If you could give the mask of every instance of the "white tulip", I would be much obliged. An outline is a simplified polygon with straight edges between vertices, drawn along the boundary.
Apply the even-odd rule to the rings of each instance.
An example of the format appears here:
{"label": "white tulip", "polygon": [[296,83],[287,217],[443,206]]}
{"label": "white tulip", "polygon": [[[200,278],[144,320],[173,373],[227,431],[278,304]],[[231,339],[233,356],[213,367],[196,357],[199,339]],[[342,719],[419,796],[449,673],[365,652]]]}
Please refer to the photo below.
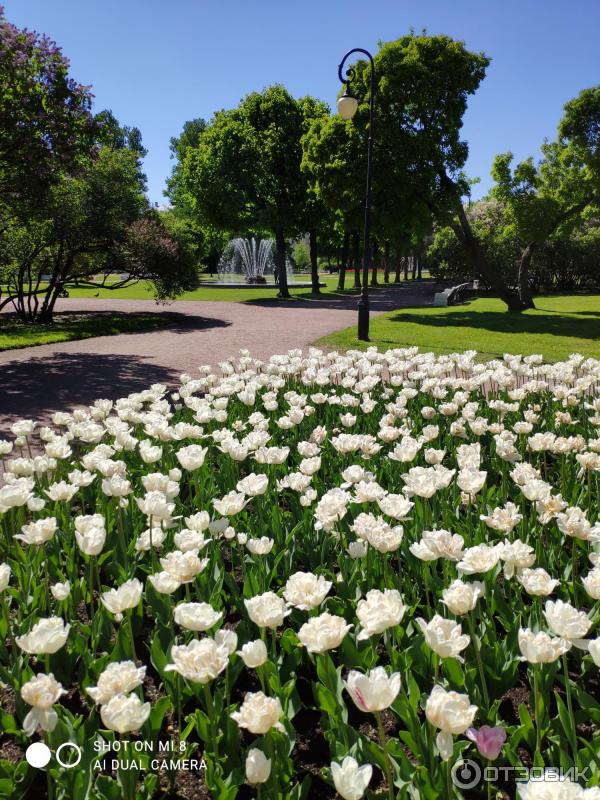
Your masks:
{"label": "white tulip", "polygon": [[65,623],[61,618],[58,617],[42,618],[32,627],[28,634],[15,638],[16,644],[25,652],[38,655],[55,653],[64,646],[67,640],[70,628],[70,625]]}
{"label": "white tulip", "polygon": [[185,678],[196,683],[205,684],[217,677],[227,666],[229,662],[229,650],[222,645],[218,645],[214,639],[207,637],[199,640],[192,640],[188,645],[172,646],[171,653],[172,663],[165,666],[165,671],[176,671]]}
{"label": "white tulip", "polygon": [[296,572],[289,577],[286,583],[284,590],[283,595],[288,604],[304,611],[307,611],[317,607],[321,604],[331,589],[332,582],[325,579],[322,575],[318,576],[309,572]]}
{"label": "white tulip", "polygon": [[192,602],[190,603],[180,603],[174,608],[173,615],[176,623],[189,630],[196,631],[205,631],[214,626],[222,618],[222,612],[215,611],[209,603],[198,603]]}
{"label": "white tulip", "polygon": [[301,644],[311,653],[322,653],[338,647],[352,626],[342,617],[326,613],[312,617],[299,629],[298,636]]}
{"label": "white tulip", "polygon": [[340,796],[346,800],[361,800],[372,777],[373,768],[370,764],[359,766],[356,760],[352,756],[347,756],[341,763],[331,762],[331,768],[332,776],[336,790]]}
{"label": "white tulip", "polygon": [[117,621],[121,621],[123,617],[123,612],[136,607],[139,603],[142,595],[143,587],[140,581],[136,578],[127,581],[117,588],[112,589],[102,593],[100,599],[105,608],[112,613]]}
{"label": "white tulip", "polygon": [[283,599],[277,596],[274,592],[269,591],[244,600],[248,615],[252,622],[262,628],[275,628],[283,624],[284,618],[289,615],[291,611]]}
{"label": "white tulip", "polygon": [[485,595],[485,585],[481,582],[475,581],[470,583],[466,583],[457,578],[448,588],[443,590],[442,595],[442,601],[453,615],[464,615],[474,609],[478,599]]}
{"label": "white tulip", "polygon": [[239,710],[231,714],[231,718],[237,723],[240,728],[247,728],[252,734],[265,735],[272,727],[281,731],[285,730],[280,720],[283,714],[282,706],[278,698],[268,697],[262,692],[248,692]]}
{"label": "white tulip", "polygon": [[243,645],[240,651],[236,652],[242,659],[247,668],[256,668],[262,666],[268,659],[268,653],[266,645],[261,639],[257,639]]}
{"label": "white tulip", "polygon": [[404,615],[406,609],[401,596],[397,590],[387,588],[382,591],[374,589],[367,592],[366,599],[361,599],[357,605],[357,615],[362,627],[357,639],[362,640],[383,632],[389,628],[399,625]]}
{"label": "white tulip", "polygon": [[389,707],[395,700],[400,690],[401,677],[399,673],[394,673],[389,676],[383,667],[377,667],[364,674],[353,669],[348,675],[345,685],[356,706],[362,711],[367,712],[381,711]]}
{"label": "white tulip", "polygon": [[133,661],[127,660],[119,662],[110,662],[99,676],[96,687],[89,687],[85,690],[92,698],[97,705],[104,705],[113,697],[120,694],[126,694],[132,692],[135,688],[143,683],[146,672],[146,666],[137,667]]}
{"label": "white tulip", "polygon": [[139,730],[149,717],[151,709],[150,703],[143,703],[137,695],[133,693],[129,695],[121,694],[116,695],[109,700],[107,704],[101,706],[100,714],[102,721],[106,727],[121,734]]}
{"label": "white tulip", "polygon": [[268,780],[270,776],[272,763],[270,759],[266,757],[262,750],[255,748],[251,748],[248,753],[245,763],[245,770],[247,782],[253,785],[264,783]]}

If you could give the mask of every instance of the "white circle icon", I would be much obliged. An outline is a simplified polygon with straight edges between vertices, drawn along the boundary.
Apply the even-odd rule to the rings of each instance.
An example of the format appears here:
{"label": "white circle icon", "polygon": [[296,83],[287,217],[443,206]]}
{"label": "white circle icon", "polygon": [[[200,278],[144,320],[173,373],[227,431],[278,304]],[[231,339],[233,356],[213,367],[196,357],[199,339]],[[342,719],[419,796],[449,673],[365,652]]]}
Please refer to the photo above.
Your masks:
{"label": "white circle icon", "polygon": [[480,783],[482,775],[482,771],[478,764],[470,759],[462,761],[458,761],[451,770],[451,775],[454,785],[461,789],[472,789]]}
{"label": "white circle icon", "polygon": [[40,741],[30,744],[25,752],[25,757],[29,765],[35,768],[41,769],[47,765],[51,758],[51,749],[44,743]]}
{"label": "white circle icon", "polygon": [[[76,744],[69,742],[64,742],[56,749],[56,759],[61,766],[68,769],[76,767],[80,763],[82,756],[81,748]],[[75,751],[75,761],[63,761],[61,754],[65,748],[69,748]]]}

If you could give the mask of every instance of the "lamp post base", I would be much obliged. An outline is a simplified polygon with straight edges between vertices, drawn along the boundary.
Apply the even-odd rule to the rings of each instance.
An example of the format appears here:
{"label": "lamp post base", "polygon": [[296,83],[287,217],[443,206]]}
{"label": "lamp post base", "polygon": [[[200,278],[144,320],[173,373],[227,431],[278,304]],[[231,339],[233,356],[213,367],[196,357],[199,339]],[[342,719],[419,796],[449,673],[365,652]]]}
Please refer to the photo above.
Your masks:
{"label": "lamp post base", "polygon": [[368,300],[361,298],[358,304],[358,339],[362,341],[369,341],[369,304]]}

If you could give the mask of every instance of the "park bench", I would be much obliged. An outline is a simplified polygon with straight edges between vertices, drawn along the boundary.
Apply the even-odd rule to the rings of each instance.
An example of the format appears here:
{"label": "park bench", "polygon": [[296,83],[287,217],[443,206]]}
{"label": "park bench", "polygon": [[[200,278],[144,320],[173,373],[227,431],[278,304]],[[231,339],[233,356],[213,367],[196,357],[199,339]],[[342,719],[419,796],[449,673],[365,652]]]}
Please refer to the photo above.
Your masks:
{"label": "park bench", "polygon": [[434,294],[433,303],[434,306],[445,306],[457,304],[464,302],[467,294],[478,289],[479,281],[473,281],[464,283],[451,287],[447,288],[440,292]]}

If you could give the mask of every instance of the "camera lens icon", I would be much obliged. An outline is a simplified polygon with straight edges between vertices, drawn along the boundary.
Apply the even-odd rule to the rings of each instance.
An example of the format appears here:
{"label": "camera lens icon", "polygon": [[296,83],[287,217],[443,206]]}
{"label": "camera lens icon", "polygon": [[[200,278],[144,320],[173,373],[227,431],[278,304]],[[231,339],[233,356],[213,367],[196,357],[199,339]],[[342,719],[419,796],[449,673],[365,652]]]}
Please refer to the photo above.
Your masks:
{"label": "camera lens icon", "polygon": [[[63,742],[56,750],[55,757],[60,766],[66,769],[71,769],[75,767],[80,763],[82,756],[82,750],[78,745],[71,742]],[[43,769],[51,760],[52,752],[48,746],[42,742],[34,742],[26,750],[25,757],[30,766],[39,769]]]}
{"label": "camera lens icon", "polygon": [[468,759],[466,760],[457,762],[453,767],[451,773],[452,782],[458,789],[472,789],[480,783],[482,775],[481,767],[474,761]]}

